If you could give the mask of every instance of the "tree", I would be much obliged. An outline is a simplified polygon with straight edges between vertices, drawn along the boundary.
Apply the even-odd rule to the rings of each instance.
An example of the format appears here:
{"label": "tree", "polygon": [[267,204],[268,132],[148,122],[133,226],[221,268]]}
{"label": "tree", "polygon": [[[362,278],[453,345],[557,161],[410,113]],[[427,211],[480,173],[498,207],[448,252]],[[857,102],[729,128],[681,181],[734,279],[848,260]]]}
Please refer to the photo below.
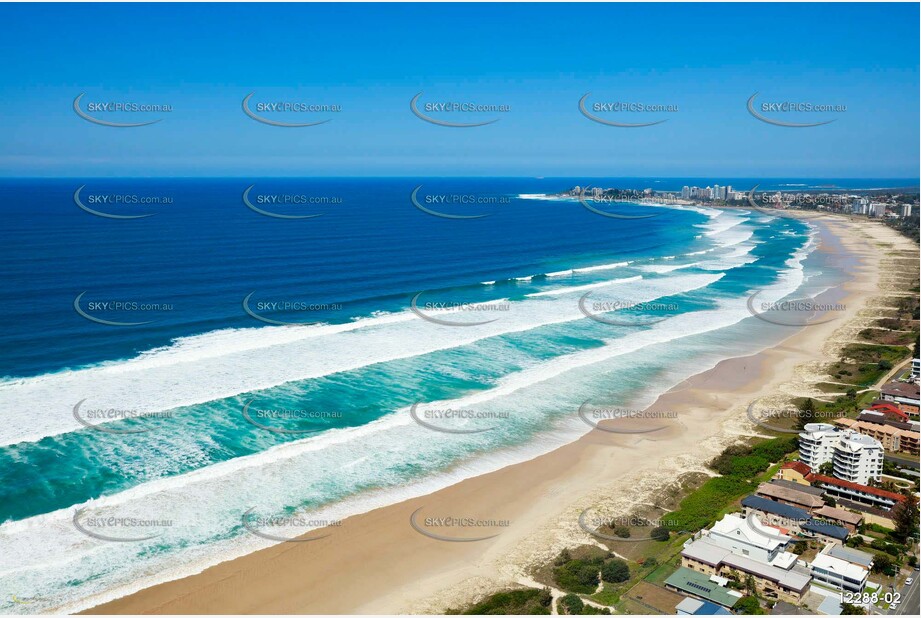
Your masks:
{"label": "tree", "polygon": [[753,596],[744,596],[734,605],[733,609],[737,611],[739,614],[746,615],[759,615],[764,614],[764,610],[761,608],[759,600]]}
{"label": "tree", "polygon": [[670,537],[670,532],[666,527],[662,526],[656,526],[651,532],[650,536],[653,540],[660,541],[667,541]]}
{"label": "tree", "polygon": [[796,429],[803,429],[806,424],[815,422],[816,416],[814,403],[811,398],[807,398],[798,411],[798,415],[796,425]]}
{"label": "tree", "polygon": [[896,539],[903,543],[914,536],[918,529],[919,511],[918,505],[913,496],[909,495],[892,509],[892,517],[895,524],[895,528],[893,535]]}
{"label": "tree", "polygon": [[876,553],[874,556],[872,571],[876,573],[891,574],[894,569],[894,562],[891,556],[885,553]]}
{"label": "tree", "polygon": [[825,462],[819,466],[818,473],[824,475],[831,475],[833,472],[833,464],[830,462]]}
{"label": "tree", "polygon": [[567,594],[559,600],[568,615],[579,615],[582,611],[584,607],[584,604],[580,597],[574,594]]}
{"label": "tree", "polygon": [[601,577],[605,582],[614,583],[618,583],[626,581],[630,578],[630,574],[629,567],[626,562],[618,558],[614,558],[604,564],[601,569]]}
{"label": "tree", "polygon": [[615,535],[621,538],[630,538],[631,534],[629,527],[622,525],[618,525],[613,527],[613,531]]}
{"label": "tree", "polygon": [[867,613],[865,609],[859,606],[847,603],[842,603],[841,608],[842,608],[841,615],[864,615]]}
{"label": "tree", "polygon": [[757,598],[757,589],[755,581],[753,576],[750,573],[745,580],[745,589],[749,592],[750,596]]}

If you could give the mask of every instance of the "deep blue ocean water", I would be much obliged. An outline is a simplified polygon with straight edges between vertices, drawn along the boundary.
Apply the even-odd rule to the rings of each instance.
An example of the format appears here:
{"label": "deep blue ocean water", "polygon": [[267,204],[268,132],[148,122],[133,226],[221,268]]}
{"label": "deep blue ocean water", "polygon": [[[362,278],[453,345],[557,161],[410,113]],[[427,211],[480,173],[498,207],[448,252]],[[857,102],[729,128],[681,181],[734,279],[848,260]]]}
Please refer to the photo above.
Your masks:
{"label": "deep blue ocean water", "polygon": [[[807,284],[821,288],[841,282],[840,264],[816,252],[809,225],[748,210],[723,211],[617,203],[604,209],[638,219],[604,218],[575,202],[518,197],[564,191],[574,185],[669,190],[715,183],[771,188],[907,186],[911,181],[694,179],[428,179],[170,179],[2,180],[0,186],[5,224],[0,232],[0,324],[0,414],[0,534],[9,550],[0,561],[0,581],[38,599],[34,608],[77,607],[83,599],[138,580],[194,568],[261,546],[240,526],[240,515],[253,506],[267,513],[335,513],[341,516],[542,452],[588,431],[573,413],[584,400],[632,407],[646,405],[670,386],[728,356],[749,353],[790,332],[751,317],[744,302],[755,289],[782,297]],[[81,535],[71,521],[77,508],[109,514],[162,517],[171,521],[154,540],[134,543],[107,542]],[[462,435],[433,432],[411,421],[409,406],[434,402],[486,412],[490,420],[462,421],[445,427],[491,429]],[[620,303],[618,311],[597,313],[615,322],[589,319],[580,300]],[[248,187],[250,204],[275,214],[320,216],[293,220],[264,216],[247,207],[242,196]],[[75,191],[82,205],[107,214],[155,216],[127,220],[94,216],[76,205]],[[417,187],[416,203],[442,214],[480,218],[443,218],[422,212],[410,198]],[[108,419],[86,416],[101,409],[122,415]],[[133,204],[134,198],[158,197],[161,203]],[[432,322],[409,310],[414,296],[421,313]],[[125,413],[161,415],[126,419]]]}

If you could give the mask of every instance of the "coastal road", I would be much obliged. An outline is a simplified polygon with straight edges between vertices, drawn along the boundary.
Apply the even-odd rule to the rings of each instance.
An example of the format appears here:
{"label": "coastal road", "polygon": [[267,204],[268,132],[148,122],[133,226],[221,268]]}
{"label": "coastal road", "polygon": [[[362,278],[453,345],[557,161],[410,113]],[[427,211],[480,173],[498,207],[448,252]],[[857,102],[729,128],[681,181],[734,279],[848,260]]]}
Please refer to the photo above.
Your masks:
{"label": "coastal road", "polygon": [[901,601],[896,609],[886,612],[890,615],[919,615],[919,605],[921,605],[921,582],[918,571],[913,571],[911,575],[914,579],[913,583],[909,586],[903,586],[899,592],[901,593]]}

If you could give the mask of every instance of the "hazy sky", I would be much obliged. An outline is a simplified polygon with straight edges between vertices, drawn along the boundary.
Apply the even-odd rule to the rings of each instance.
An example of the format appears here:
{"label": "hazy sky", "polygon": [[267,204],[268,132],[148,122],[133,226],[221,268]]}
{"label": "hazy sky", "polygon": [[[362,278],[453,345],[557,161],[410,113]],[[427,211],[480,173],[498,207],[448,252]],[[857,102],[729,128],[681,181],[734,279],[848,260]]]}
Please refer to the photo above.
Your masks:
{"label": "hazy sky", "polygon": [[[695,5],[691,4],[243,5],[12,5],[0,5],[3,69],[0,73],[0,173],[9,176],[418,175],[860,177],[917,177],[919,166],[919,8],[917,4]],[[500,118],[486,127],[449,128],[422,121],[410,112],[409,100],[422,90],[421,102],[470,102],[509,106],[507,113],[430,114],[435,118],[465,123]],[[240,102],[253,91],[252,103],[278,101],[339,105],[340,113],[262,114],[284,122],[332,121],[314,127],[284,128],[260,123],[244,115]],[[79,93],[86,93],[81,105],[110,101],[172,105],[170,113],[89,113],[106,121],[135,122],[162,118],[158,124],[134,128],[103,127],[78,117],[71,106]],[[846,105],[846,112],[764,113],[786,122],[836,121],[810,129],[781,127],[759,121],[747,111],[746,102],[757,91],[757,104],[783,101]],[[579,113],[579,99],[591,91],[589,102],[627,102],[678,106],[675,113],[597,113],[604,119],[630,123],[668,120],[647,128],[619,128],[595,123]]]}

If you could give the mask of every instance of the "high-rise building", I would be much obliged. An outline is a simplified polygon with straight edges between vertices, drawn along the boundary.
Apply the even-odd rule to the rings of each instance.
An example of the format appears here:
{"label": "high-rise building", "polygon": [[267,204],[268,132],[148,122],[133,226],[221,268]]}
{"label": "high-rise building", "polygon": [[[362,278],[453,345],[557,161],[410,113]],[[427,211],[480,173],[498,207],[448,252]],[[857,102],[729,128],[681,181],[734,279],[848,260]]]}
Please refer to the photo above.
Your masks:
{"label": "high-rise building", "polygon": [[681,192],[681,196],[683,199],[687,199],[691,197],[691,191],[690,187],[686,186],[683,186]]}
{"label": "high-rise building", "polygon": [[865,485],[871,481],[879,481],[882,475],[883,457],[882,444],[877,440],[850,430],[840,430],[827,423],[812,423],[806,425],[803,432],[799,434],[800,460],[814,471],[818,471],[819,467],[826,463],[831,463],[834,476],[843,480]]}

